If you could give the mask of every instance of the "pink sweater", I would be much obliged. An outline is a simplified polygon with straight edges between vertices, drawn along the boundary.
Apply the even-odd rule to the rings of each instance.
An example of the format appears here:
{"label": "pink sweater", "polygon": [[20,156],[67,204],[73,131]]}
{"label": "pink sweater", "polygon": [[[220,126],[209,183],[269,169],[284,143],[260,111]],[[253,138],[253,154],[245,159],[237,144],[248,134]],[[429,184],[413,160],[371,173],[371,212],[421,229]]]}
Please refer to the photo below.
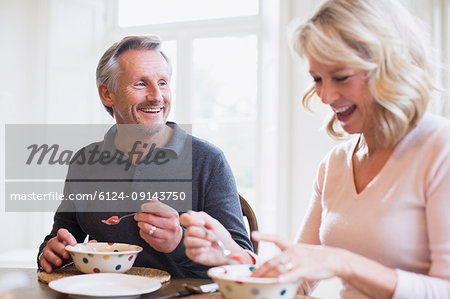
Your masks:
{"label": "pink sweater", "polygon": [[[358,141],[356,137],[334,148],[320,164],[313,195],[313,199],[305,225],[302,239],[348,250],[379,262],[396,270],[399,278],[393,298],[450,298],[450,120],[427,113],[416,127],[401,140],[379,174],[358,194],[355,189],[352,166],[352,154]],[[363,295],[346,283],[341,293],[342,298],[364,298]]]}

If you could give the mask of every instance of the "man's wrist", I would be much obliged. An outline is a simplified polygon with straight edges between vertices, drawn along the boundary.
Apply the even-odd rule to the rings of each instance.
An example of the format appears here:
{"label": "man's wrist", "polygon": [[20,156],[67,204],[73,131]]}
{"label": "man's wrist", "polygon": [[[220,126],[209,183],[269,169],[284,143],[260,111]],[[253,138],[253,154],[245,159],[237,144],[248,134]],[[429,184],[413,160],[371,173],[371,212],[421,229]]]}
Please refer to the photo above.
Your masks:
{"label": "man's wrist", "polygon": [[177,255],[179,255],[179,251],[181,250],[183,254],[181,255],[185,256],[185,251],[184,253],[185,248],[183,243],[184,235],[185,228],[182,226],[180,226],[181,230],[181,236],[180,240],[175,248],[170,252],[168,254],[174,258],[176,258]]}
{"label": "man's wrist", "polygon": [[43,269],[40,262],[41,257],[43,253],[43,250],[39,255],[37,261],[38,268],[39,270],[43,270]]}

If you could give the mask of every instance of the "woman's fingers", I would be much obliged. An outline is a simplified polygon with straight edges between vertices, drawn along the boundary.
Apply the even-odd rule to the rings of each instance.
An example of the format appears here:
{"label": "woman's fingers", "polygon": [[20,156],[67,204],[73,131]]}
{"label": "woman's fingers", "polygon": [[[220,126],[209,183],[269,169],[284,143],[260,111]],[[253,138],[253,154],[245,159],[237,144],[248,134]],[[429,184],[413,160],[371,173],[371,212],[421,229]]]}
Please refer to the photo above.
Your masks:
{"label": "woman's fingers", "polygon": [[212,246],[212,243],[209,241],[203,239],[192,237],[186,237],[184,241],[185,247],[190,248],[208,248]]}
{"label": "woman's fingers", "polygon": [[302,270],[298,268],[294,268],[293,270],[289,271],[278,276],[278,279],[280,283],[286,283],[294,281],[298,281],[298,280],[302,279]]}
{"label": "woman's fingers", "polygon": [[184,243],[186,247],[211,247],[212,245],[212,240],[209,239],[208,236],[204,230],[199,227],[194,226],[188,227],[185,232],[185,234]]}
{"label": "woman's fingers", "polygon": [[267,261],[253,271],[252,274],[253,277],[277,277],[281,274],[288,270],[290,270],[284,261],[285,259],[283,255],[279,255]]}
{"label": "woman's fingers", "polygon": [[197,215],[198,213],[192,211],[188,211],[190,212],[185,213],[180,216],[180,224],[186,227],[195,226],[201,226],[205,225],[205,221],[200,217]]}
{"label": "woman's fingers", "polygon": [[252,234],[252,239],[256,241],[262,241],[271,242],[273,243],[282,250],[285,250],[289,245],[289,243],[285,241],[285,240],[278,236],[273,234],[262,233],[258,231],[253,231]]}
{"label": "woman's fingers", "polygon": [[185,238],[186,236],[189,237],[198,238],[210,241],[214,241],[214,238],[212,237],[212,233],[208,233],[203,227],[199,226],[191,226],[185,229]]}

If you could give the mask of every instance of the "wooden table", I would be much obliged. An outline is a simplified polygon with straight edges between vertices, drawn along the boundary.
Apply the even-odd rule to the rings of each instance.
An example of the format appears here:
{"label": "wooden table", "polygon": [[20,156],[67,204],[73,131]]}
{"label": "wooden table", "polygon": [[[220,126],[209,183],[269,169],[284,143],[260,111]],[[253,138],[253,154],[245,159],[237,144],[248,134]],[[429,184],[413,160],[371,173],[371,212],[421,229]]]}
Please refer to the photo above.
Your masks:
{"label": "wooden table", "polygon": [[[34,298],[38,299],[51,298],[69,298],[69,295],[56,292],[49,288],[47,284],[38,281],[36,269],[0,268],[0,276],[1,276],[15,272],[21,272],[26,274],[29,280],[29,286],[26,288],[16,289],[11,292],[12,298],[16,299],[27,298]],[[181,278],[177,279],[172,279],[168,282],[163,284],[163,285],[158,291],[148,294],[144,294],[139,298],[151,298],[156,299],[162,296],[184,290],[183,284],[186,283],[197,286],[203,284],[210,283],[213,281],[206,279]],[[218,292],[213,294],[208,294],[194,295],[183,297],[185,299],[220,299],[224,298]],[[296,296],[296,299],[305,298],[311,298],[313,297],[301,296]]]}

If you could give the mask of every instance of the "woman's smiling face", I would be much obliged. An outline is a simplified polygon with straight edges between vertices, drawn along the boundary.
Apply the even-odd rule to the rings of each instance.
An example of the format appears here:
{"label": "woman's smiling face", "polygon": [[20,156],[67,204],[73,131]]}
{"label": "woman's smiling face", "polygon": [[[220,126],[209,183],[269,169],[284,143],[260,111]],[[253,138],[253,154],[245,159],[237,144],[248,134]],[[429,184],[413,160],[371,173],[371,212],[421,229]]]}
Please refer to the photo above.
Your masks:
{"label": "woman's smiling face", "polygon": [[310,71],[309,71],[315,82],[315,91],[323,103],[329,105],[335,114],[337,119],[344,130],[349,134],[361,133],[365,134],[371,134],[374,127],[373,118],[373,97],[370,92],[368,86],[367,72],[359,69],[353,68],[347,65],[337,63],[335,64],[324,64],[319,62],[310,55],[308,56]]}

